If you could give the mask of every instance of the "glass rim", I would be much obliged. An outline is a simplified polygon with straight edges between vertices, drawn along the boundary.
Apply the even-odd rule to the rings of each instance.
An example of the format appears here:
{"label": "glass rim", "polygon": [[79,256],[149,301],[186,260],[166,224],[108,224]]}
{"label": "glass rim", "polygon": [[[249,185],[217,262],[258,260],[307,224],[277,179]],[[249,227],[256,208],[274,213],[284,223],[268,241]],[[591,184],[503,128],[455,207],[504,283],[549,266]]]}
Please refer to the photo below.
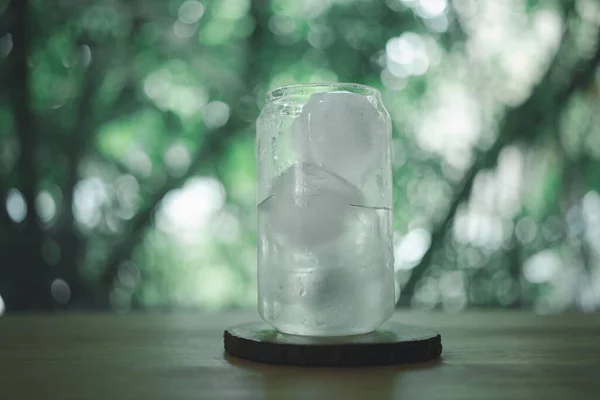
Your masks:
{"label": "glass rim", "polygon": [[[277,87],[267,92],[266,96],[267,100],[273,100],[292,96],[305,95],[329,91],[345,91],[361,95],[379,97],[381,94],[379,90],[373,87],[366,85],[357,83],[345,82],[324,82],[322,83],[293,84]],[[329,90],[320,90],[324,88]]]}

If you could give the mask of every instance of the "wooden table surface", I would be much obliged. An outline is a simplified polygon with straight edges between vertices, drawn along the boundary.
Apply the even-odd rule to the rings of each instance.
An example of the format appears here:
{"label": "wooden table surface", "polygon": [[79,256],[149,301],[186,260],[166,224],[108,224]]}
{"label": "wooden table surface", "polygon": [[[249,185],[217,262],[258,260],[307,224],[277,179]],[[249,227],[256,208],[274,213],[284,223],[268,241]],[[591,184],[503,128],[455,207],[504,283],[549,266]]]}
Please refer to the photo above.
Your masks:
{"label": "wooden table surface", "polygon": [[588,315],[573,314],[552,316],[535,316],[526,312],[493,311],[456,314],[399,312],[393,318],[408,323],[430,327],[441,333],[444,348],[442,359],[436,362],[406,366],[334,369],[328,368],[301,368],[264,365],[232,358],[224,354],[222,340],[223,329],[230,325],[259,319],[252,313],[230,313],[218,315],[153,313],[120,315],[78,314],[55,316],[5,316],[0,319],[0,400],[56,399],[203,399],[207,398],[264,399],[413,399],[600,399],[600,314]]}

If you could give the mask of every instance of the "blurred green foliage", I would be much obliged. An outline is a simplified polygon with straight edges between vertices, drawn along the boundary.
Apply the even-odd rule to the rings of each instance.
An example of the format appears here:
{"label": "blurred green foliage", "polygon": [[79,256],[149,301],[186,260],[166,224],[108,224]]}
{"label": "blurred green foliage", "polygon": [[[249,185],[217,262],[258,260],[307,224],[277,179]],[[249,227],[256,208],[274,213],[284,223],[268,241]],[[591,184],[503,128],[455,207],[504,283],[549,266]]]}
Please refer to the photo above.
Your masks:
{"label": "blurred green foliage", "polygon": [[401,305],[459,310],[469,306],[533,307],[538,313],[574,309],[593,310],[600,307],[600,193],[599,47],[600,4],[593,0],[508,0],[504,1],[446,0],[189,0],[84,0],[0,1],[0,310],[110,308],[120,312],[147,307],[248,308],[256,304],[254,123],[268,90],[286,84],[332,81],[362,82],[380,89],[394,122],[394,216],[396,271]]}

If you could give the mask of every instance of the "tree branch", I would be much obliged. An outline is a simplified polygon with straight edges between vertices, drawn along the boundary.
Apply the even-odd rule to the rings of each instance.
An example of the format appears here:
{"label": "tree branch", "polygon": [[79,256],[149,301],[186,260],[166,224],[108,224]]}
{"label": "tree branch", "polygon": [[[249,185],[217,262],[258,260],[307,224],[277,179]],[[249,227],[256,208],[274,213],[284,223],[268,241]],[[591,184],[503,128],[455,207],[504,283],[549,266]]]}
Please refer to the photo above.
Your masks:
{"label": "tree branch", "polygon": [[[185,175],[172,179],[154,193],[144,209],[139,212],[132,220],[130,232],[126,239],[118,245],[109,258],[106,269],[102,272],[102,281],[107,289],[111,286],[118,271],[120,263],[128,257],[138,243],[143,233],[150,224],[155,209],[167,193],[179,187],[196,172],[201,166],[213,163],[216,164],[227,149],[230,143],[238,137],[251,124],[240,119],[232,110],[231,116],[227,124],[219,130],[210,133],[198,147],[197,152],[192,155],[192,164]],[[264,3],[264,1],[253,1],[251,12],[256,22],[255,30],[249,39],[248,54],[248,60],[245,73],[246,93],[251,93],[255,88],[260,76],[260,52],[263,45],[265,29],[260,26],[263,21],[262,13],[264,9],[259,3]]]}
{"label": "tree branch", "polygon": [[246,127],[247,124],[237,119],[233,119],[220,130],[210,133],[204,143],[200,144],[197,151],[192,156],[192,163],[186,174],[180,177],[172,178],[152,195],[150,200],[144,208],[135,216],[131,222],[131,227],[126,239],[117,246],[113,252],[110,258],[106,268],[102,275],[102,281],[107,286],[111,285],[118,270],[119,264],[130,255],[131,252],[138,242],[141,236],[151,221],[155,209],[158,205],[169,192],[179,187],[196,172],[200,166],[218,161],[220,155],[224,153],[231,141]]}
{"label": "tree branch", "polygon": [[[440,246],[449,229],[459,207],[470,195],[475,178],[480,170],[494,166],[502,149],[506,145],[519,138],[531,140],[541,132],[540,126],[548,117],[543,106],[548,104],[548,94],[554,94],[551,98],[554,107],[562,107],[574,92],[590,84],[594,77],[596,67],[600,62],[600,38],[594,55],[588,60],[584,60],[567,85],[561,90],[553,91],[554,68],[560,55],[564,52],[568,42],[564,38],[552,64],[528,100],[519,107],[509,110],[499,129],[498,138],[491,148],[479,154],[474,163],[463,178],[459,189],[453,198],[445,218],[433,232],[430,246],[420,262],[413,270],[409,279],[403,288],[398,305],[408,305],[418,282],[422,278],[431,262],[434,253]],[[524,133],[523,137],[518,135]]]}
{"label": "tree branch", "polygon": [[2,266],[5,270],[10,284],[2,294],[5,299],[6,307],[8,311],[40,309],[51,309],[54,305],[48,289],[49,274],[41,255],[41,246],[43,235],[35,210],[35,200],[38,177],[34,153],[37,146],[38,137],[34,121],[34,114],[31,108],[31,81],[28,57],[31,50],[31,32],[33,28],[30,2],[26,1],[13,0],[6,11],[9,15],[13,40],[13,49],[9,57],[10,80],[9,85],[10,99],[13,111],[17,136],[19,142],[20,154],[15,167],[18,185],[25,200],[27,211],[26,219],[22,224],[23,230],[11,240],[12,245],[3,256]]}

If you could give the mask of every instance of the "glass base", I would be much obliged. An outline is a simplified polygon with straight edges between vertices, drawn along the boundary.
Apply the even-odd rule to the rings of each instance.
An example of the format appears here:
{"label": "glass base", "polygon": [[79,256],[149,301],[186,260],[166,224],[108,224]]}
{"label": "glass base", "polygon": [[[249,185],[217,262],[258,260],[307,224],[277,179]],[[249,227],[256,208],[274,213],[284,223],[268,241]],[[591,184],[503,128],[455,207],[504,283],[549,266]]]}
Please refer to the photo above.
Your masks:
{"label": "glass base", "polygon": [[259,310],[259,314],[263,320],[276,329],[278,332],[290,335],[318,337],[332,337],[361,335],[373,332],[387,321],[393,314],[395,308],[391,307],[385,314],[381,314],[376,318],[372,318],[368,321],[363,320],[362,323],[356,323],[337,324],[332,321],[328,324],[324,323],[319,324],[309,323],[303,320],[297,321],[291,318],[283,319],[285,318],[270,318]]}
{"label": "glass base", "polygon": [[279,332],[284,334],[302,336],[310,336],[325,337],[323,336],[335,337],[352,336],[366,334],[370,333],[376,330],[378,326],[374,327],[334,330],[336,329],[328,330],[316,330],[311,328],[294,325],[286,325],[270,324]]}

